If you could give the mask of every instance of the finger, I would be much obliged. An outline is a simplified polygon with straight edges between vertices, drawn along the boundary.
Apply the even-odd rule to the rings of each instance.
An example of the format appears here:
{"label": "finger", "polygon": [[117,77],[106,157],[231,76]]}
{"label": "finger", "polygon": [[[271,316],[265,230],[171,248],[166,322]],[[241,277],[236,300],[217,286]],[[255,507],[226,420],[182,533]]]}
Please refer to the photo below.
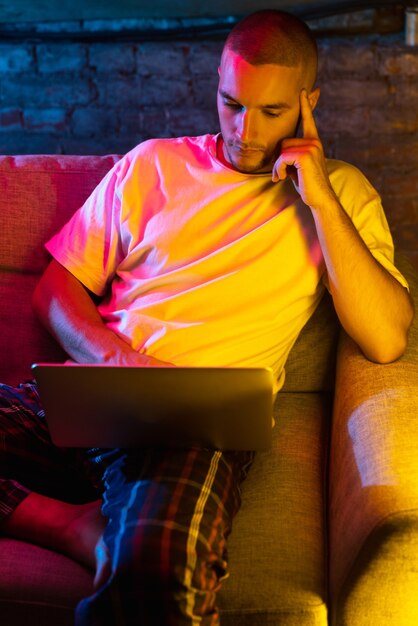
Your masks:
{"label": "finger", "polygon": [[286,166],[287,165],[282,162],[277,161],[273,167],[272,176],[272,181],[276,183],[285,178],[285,170]]}
{"label": "finger", "polygon": [[312,139],[318,139],[319,137],[318,131],[316,126],[308,96],[306,89],[301,89],[300,99],[301,111],[303,134],[303,138]]}
{"label": "finger", "polygon": [[281,147],[282,151],[288,150],[294,148],[298,150],[303,150],[309,148],[312,144],[312,139],[303,138],[290,138],[282,140]]}
{"label": "finger", "polygon": [[287,165],[285,161],[281,158],[279,158],[276,162],[273,167],[272,176],[272,181],[274,182],[278,182],[285,179],[287,176]]}
{"label": "finger", "polygon": [[293,166],[297,167],[297,154],[287,152],[282,154],[273,166],[272,177],[272,182],[278,182],[287,178],[288,174],[288,168]]}

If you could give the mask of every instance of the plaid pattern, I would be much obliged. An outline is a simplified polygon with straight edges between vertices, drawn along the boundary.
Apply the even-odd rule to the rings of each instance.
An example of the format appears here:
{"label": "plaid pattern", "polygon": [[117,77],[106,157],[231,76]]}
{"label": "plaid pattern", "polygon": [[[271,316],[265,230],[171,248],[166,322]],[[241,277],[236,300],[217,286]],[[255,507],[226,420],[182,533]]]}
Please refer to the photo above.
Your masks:
{"label": "plaid pattern", "polygon": [[252,459],[252,453],[235,453],[231,454],[194,448],[186,451],[171,450],[165,452],[149,450],[139,455],[123,454],[106,468],[103,512],[109,519],[102,546],[107,562],[107,579],[94,595],[78,604],[76,626],[134,626],[215,625],[220,622],[215,600],[221,582],[227,575],[226,539],[231,529],[232,520],[240,505],[240,484],[245,476]]}
{"label": "plaid pattern", "polygon": [[69,502],[78,503],[92,501],[100,496],[98,479],[94,479],[94,473],[90,467],[86,452],[81,450],[61,449],[54,446],[51,441],[35,384],[30,381],[15,388],[0,384],[0,520],[11,513],[20,502],[32,491]]}
{"label": "plaid pattern", "polygon": [[0,384],[0,429],[1,435],[0,482],[0,512],[4,517],[32,490],[73,502],[97,499],[99,485],[103,493],[103,513],[108,519],[99,554],[104,573],[95,594],[79,603],[76,613],[76,626],[180,626],[200,624],[206,626],[220,624],[215,595],[228,572],[226,542],[234,517],[240,506],[240,486],[252,462],[253,452],[233,452],[223,453],[195,447],[186,450],[82,450],[60,449],[52,444],[39,402],[36,386],[32,383],[26,383],[15,389]]}

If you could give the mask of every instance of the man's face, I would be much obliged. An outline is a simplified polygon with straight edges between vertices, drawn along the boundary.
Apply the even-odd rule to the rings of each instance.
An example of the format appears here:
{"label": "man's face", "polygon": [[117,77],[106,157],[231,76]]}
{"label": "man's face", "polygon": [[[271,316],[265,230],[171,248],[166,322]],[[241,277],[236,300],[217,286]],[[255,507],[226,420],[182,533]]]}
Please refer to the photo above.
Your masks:
{"label": "man's face", "polygon": [[269,172],[280,153],[281,140],[295,136],[300,114],[300,91],[303,86],[303,75],[302,68],[292,68],[271,64],[254,66],[248,63],[239,55],[230,50],[226,50],[223,55],[219,72],[219,81],[217,101],[221,132],[224,142],[224,157],[236,170],[247,173]]}

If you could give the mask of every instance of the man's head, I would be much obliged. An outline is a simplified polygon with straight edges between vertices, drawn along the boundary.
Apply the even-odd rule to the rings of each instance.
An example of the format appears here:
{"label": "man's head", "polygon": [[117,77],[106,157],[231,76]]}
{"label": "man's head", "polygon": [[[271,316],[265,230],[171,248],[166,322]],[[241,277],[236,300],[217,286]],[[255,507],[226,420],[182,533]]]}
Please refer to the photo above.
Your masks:
{"label": "man's head", "polygon": [[314,87],[317,71],[317,47],[313,35],[306,24],[290,14],[272,9],[251,14],[242,20],[232,29],[225,43],[219,69],[218,110],[226,160],[240,171],[251,173],[270,171],[280,152],[281,141],[285,138],[295,136],[300,118],[300,93],[303,88],[307,90],[312,109],[316,106],[320,89]]}

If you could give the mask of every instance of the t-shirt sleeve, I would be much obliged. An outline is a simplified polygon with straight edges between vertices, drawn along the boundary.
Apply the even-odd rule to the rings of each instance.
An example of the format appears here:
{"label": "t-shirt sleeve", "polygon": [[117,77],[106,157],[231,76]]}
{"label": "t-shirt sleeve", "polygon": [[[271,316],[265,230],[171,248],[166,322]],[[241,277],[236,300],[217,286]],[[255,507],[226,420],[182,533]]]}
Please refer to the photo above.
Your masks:
{"label": "t-shirt sleeve", "polygon": [[97,186],[82,206],[64,226],[61,230],[46,243],[46,248],[52,256],[86,286],[89,290],[98,295],[103,295],[108,284],[115,275],[116,269],[124,256],[123,245],[123,230],[121,226],[121,200],[120,187],[127,165],[126,156],[114,165]]}
{"label": "t-shirt sleeve", "polygon": [[[409,290],[407,281],[394,264],[394,246],[392,237],[379,194],[363,174],[355,167],[347,163],[330,160],[328,165],[330,178],[333,188],[339,199],[341,204],[349,216],[360,235],[374,257],[396,280]],[[328,276],[326,271],[322,279],[329,290]]]}

